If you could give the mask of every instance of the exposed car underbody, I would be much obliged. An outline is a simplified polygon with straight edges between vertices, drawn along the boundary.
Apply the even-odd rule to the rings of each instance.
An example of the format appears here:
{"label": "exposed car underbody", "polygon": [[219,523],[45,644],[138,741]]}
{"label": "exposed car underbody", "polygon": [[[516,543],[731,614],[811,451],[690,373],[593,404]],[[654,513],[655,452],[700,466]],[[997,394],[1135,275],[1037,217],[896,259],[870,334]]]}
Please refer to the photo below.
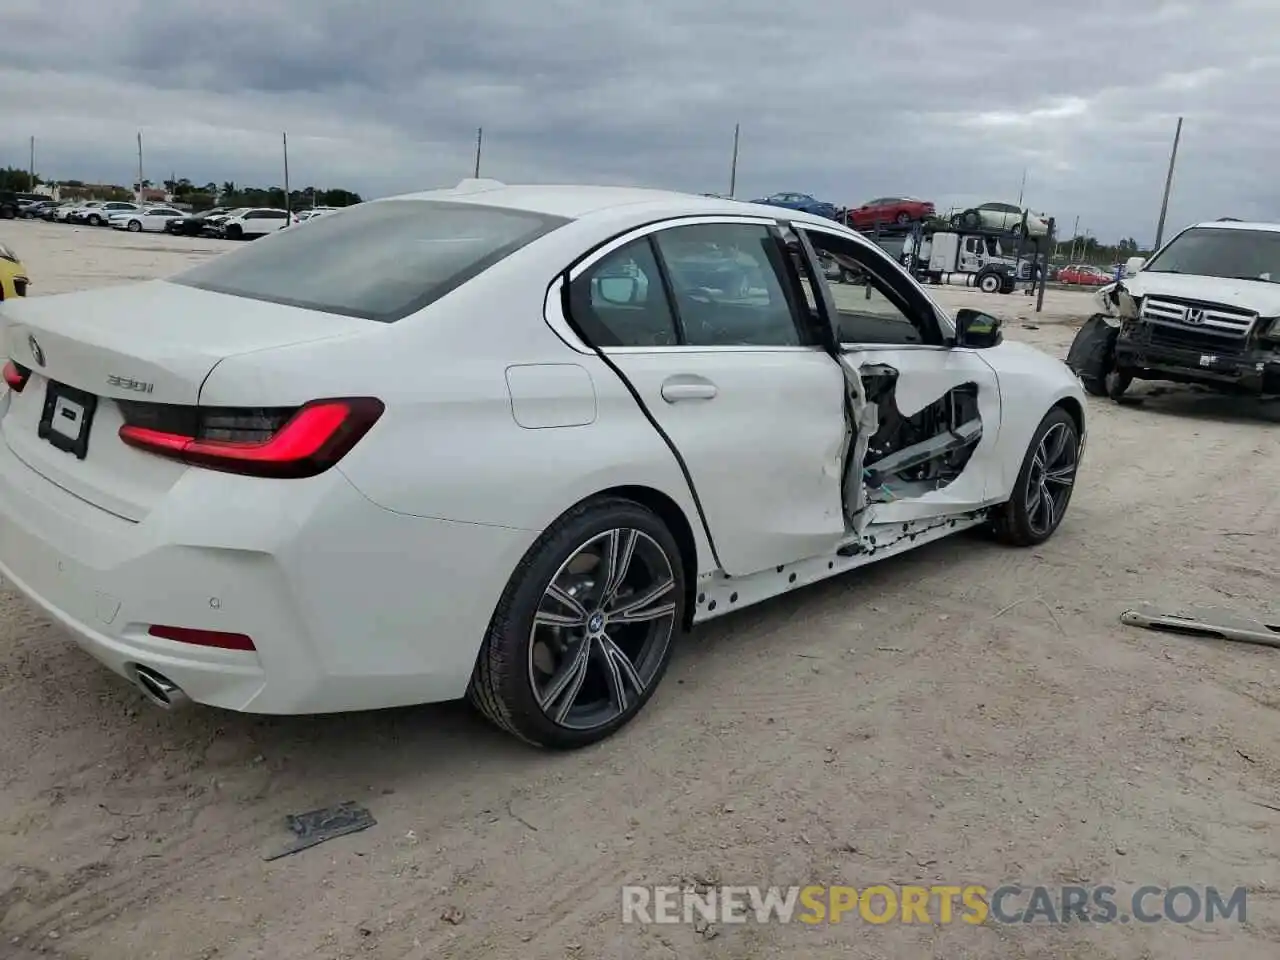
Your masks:
{"label": "exposed car underbody", "polygon": [[952,389],[935,401],[911,416],[904,416],[897,407],[895,390],[898,374],[891,366],[864,368],[863,385],[868,401],[875,404],[878,426],[869,441],[863,468],[863,481],[871,501],[887,502],[906,496],[916,496],[945,487],[957,478],[970,458],[982,434],[982,422],[977,409],[977,383],[966,383]]}
{"label": "exposed car underbody", "polygon": [[947,487],[960,476],[982,438],[983,424],[978,408],[978,384],[971,382],[960,383],[909,415],[902,411],[898,399],[899,370],[887,364],[864,364],[856,381],[846,367],[849,392],[850,449],[846,459],[844,485],[846,514],[852,528],[862,534],[869,520],[867,506],[918,498]]}

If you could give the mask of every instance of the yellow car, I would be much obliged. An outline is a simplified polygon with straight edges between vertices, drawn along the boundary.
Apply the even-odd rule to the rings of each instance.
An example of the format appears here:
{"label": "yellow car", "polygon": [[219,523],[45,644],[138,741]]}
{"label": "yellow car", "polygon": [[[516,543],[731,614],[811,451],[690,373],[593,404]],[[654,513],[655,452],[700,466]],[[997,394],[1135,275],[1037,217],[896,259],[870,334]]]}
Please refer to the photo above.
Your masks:
{"label": "yellow car", "polygon": [[30,282],[26,269],[11,248],[0,242],[0,301],[16,297],[22,297],[26,295]]}

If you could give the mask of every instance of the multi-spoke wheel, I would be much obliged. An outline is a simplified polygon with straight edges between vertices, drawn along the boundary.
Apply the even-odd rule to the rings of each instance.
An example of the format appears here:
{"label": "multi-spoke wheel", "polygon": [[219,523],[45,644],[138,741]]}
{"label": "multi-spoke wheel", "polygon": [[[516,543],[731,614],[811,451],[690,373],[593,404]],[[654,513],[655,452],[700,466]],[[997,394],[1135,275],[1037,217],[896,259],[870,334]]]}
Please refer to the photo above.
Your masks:
{"label": "multi-spoke wheel", "polygon": [[1063,408],[1055,407],[1042,420],[1034,435],[1015,484],[1011,499],[994,510],[993,523],[997,535],[1008,544],[1030,546],[1043,543],[1056,531],[1066,512],[1074,487],[1079,462],[1080,434],[1074,419]]}
{"label": "multi-spoke wheel", "polygon": [[685,609],[685,576],[678,546],[660,518],[634,502],[611,498],[586,502],[554,523],[531,549],[509,583],[496,612],[478,660],[470,691],[471,699],[492,722],[528,741],[547,747],[578,747],[603,739],[630,720],[645,704],[665,671]]}

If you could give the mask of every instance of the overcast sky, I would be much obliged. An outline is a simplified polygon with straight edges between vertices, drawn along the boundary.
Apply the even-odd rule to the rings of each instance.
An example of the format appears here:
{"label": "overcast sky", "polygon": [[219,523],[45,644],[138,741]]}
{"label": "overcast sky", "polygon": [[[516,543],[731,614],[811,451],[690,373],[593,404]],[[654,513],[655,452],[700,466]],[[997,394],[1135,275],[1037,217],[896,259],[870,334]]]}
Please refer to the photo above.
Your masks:
{"label": "overcast sky", "polygon": [[1073,0],[1069,3],[932,0],[875,4],[850,0],[268,0],[2,0],[0,90],[5,90],[0,165],[27,166],[28,137],[36,136],[36,171],[49,178],[128,183],[137,165],[135,131],[143,129],[146,178],[280,185],[282,131],[289,131],[290,186],[350,187],[370,197],[452,184],[471,173],[477,125],[485,128],[482,174],[511,182],[634,183],[703,192],[727,192],[734,123],[743,124],[736,196],[747,199],[782,190],[801,190],[845,205],[896,192],[933,200],[941,207],[1017,199],[1025,167],[1027,206],[1106,239],[1152,239],[1176,117],[1186,116],[1170,213],[1170,228],[1220,216],[1279,218],[1280,184],[1274,173],[1280,130],[1274,90],[1280,89],[1280,0]]}

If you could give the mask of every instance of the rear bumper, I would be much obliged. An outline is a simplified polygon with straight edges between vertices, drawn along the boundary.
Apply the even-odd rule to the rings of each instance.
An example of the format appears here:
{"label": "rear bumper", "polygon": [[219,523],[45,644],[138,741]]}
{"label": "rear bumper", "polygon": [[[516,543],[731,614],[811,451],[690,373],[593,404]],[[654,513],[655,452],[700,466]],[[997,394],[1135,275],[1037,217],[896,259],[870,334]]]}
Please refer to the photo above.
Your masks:
{"label": "rear bumper", "polygon": [[1149,378],[1214,384],[1233,387],[1247,392],[1261,394],[1280,394],[1280,357],[1273,351],[1247,350],[1235,353],[1211,345],[1195,346],[1151,342],[1150,337],[1122,337],[1116,343],[1116,365],[1145,372]]}
{"label": "rear bumper", "polygon": [[[464,695],[482,638],[507,579],[536,534],[505,528],[408,517],[368,502],[337,470],[305,481],[259,481],[191,469],[147,518],[136,524],[100,510],[50,483],[15,457],[0,439],[0,573],[65,628],[77,645],[110,669],[133,682],[138,665],[161,672],[197,703],[251,713],[302,714],[362,710],[454,699]],[[147,633],[153,623],[243,633],[253,638],[257,651],[229,651],[159,639]]]}

